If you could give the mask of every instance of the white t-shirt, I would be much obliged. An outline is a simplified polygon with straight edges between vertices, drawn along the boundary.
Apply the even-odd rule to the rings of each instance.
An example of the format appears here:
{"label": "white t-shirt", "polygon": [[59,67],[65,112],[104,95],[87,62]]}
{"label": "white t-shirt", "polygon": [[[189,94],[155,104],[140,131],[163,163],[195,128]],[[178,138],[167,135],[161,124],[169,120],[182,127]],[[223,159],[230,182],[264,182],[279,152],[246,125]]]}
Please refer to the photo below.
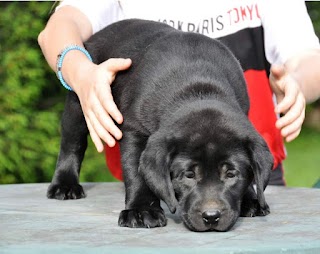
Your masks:
{"label": "white t-shirt", "polygon": [[66,5],[70,5],[76,7],[87,16],[92,25],[93,34],[110,24],[123,19],[132,18],[138,18],[163,22],[183,31],[193,31],[198,32],[213,38],[217,38],[231,34],[243,29],[262,26],[264,30],[264,34],[266,58],[271,64],[276,63],[283,63],[292,56],[306,49],[319,47],[319,41],[315,33],[309,16],[306,9],[304,1],[300,0],[225,0],[218,1],[208,0],[187,1],[183,0],[99,0],[95,1],[81,0],[65,0],[56,8],[58,9]]}

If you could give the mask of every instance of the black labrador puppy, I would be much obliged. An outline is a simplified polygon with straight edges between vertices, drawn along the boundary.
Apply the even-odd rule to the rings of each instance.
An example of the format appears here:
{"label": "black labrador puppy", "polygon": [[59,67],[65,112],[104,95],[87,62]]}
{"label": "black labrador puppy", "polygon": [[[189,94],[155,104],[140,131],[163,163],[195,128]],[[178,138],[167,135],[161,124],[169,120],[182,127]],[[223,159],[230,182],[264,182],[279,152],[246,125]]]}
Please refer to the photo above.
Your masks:
{"label": "black labrador puppy", "polygon": [[[126,205],[119,218],[119,225],[129,227],[144,227],[151,228],[166,225],[166,217],[160,205],[160,199],[165,202],[173,214],[177,208],[185,225],[193,231],[227,231],[233,226],[239,216],[267,215],[270,211],[263,194],[273,165],[273,160],[266,144],[249,121],[247,115],[249,108],[248,96],[241,66],[230,51],[218,41],[198,34],[178,31],[165,24],[139,20],[125,20],[113,24],[93,36],[84,44],[97,64],[114,57],[131,58],[133,63],[130,69],[119,73],[112,87],[113,96],[124,117],[124,122],[120,127],[124,135],[120,142],[122,164],[126,193]],[[83,198],[85,195],[79,181],[80,168],[87,145],[88,130],[76,93],[70,92],[67,97],[62,123],[62,136],[60,152],[54,176],[47,193],[48,198],[65,199]],[[256,192],[251,184],[254,180],[256,184]]]}

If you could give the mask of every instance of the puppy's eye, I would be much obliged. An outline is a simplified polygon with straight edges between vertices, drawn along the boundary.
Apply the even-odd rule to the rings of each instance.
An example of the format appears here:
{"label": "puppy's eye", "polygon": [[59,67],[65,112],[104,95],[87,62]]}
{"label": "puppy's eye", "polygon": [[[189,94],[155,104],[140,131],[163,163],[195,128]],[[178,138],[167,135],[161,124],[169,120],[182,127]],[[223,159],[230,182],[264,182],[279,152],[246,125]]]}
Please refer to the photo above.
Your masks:
{"label": "puppy's eye", "polygon": [[231,178],[235,177],[235,174],[233,172],[229,171],[230,172],[227,172],[226,176],[228,177],[226,178]]}
{"label": "puppy's eye", "polygon": [[190,178],[191,178],[191,179],[195,177],[195,172],[193,170],[189,170],[185,172],[185,177]]}

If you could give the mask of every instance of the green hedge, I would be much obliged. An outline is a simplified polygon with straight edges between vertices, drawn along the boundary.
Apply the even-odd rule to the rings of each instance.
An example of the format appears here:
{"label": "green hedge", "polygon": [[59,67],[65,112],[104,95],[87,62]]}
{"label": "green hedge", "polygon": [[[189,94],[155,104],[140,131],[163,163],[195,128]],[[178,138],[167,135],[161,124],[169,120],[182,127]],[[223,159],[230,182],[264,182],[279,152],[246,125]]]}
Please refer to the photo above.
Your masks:
{"label": "green hedge", "polygon": [[57,147],[59,143],[58,134],[59,113],[62,108],[61,100],[53,100],[50,95],[61,95],[52,73],[43,60],[43,56],[39,50],[36,39],[38,34],[44,26],[52,3],[42,3],[30,2],[16,3],[2,3],[0,19],[1,41],[0,76],[1,83],[0,96],[0,114],[1,118],[0,125],[0,178],[2,183],[31,182],[37,182],[49,178],[48,168],[54,168]]}
{"label": "green hedge", "polygon": [[[0,59],[0,147],[0,183],[44,182],[50,180],[54,170],[60,142],[60,118],[63,108],[64,99],[66,92],[59,83],[54,74],[45,61],[37,42],[37,36],[44,27],[48,19],[53,2],[14,2],[8,3],[0,2],[1,9],[0,22],[0,50],[1,54]],[[89,169],[84,171],[82,179],[88,181],[99,180],[108,180],[103,156],[95,153],[91,143],[85,165]]]}

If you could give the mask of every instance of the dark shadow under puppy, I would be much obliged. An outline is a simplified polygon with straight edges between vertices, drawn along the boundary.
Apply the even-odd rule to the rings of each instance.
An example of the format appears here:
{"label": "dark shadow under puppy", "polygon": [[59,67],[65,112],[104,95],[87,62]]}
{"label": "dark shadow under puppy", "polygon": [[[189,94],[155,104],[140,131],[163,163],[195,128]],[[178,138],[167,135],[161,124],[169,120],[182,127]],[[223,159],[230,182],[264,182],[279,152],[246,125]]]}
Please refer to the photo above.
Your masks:
{"label": "dark shadow under puppy", "polygon": [[[112,87],[113,96],[125,120],[120,127],[123,132],[123,137],[120,142],[122,166],[126,192],[126,205],[119,217],[119,226],[152,228],[166,225],[167,221],[159,200],[164,200],[172,214],[178,208],[182,220],[189,229],[195,231],[227,231],[233,226],[239,216],[261,216],[269,214],[269,208],[265,200],[263,192],[267,185],[273,163],[273,159],[265,142],[248,120],[249,102],[244,77],[239,63],[227,48],[219,42],[198,34],[181,32],[161,23],[138,20],[126,20],[115,23],[94,35],[84,44],[97,64],[114,57],[131,58],[133,63],[129,70],[118,73]],[[62,135],[60,152],[55,173],[47,194],[48,198],[66,199],[81,198],[85,196],[82,188],[79,184],[80,169],[86,148],[88,131],[76,93],[70,92],[67,97],[65,109],[62,119]],[[257,187],[255,192],[252,185],[253,178]]]}

